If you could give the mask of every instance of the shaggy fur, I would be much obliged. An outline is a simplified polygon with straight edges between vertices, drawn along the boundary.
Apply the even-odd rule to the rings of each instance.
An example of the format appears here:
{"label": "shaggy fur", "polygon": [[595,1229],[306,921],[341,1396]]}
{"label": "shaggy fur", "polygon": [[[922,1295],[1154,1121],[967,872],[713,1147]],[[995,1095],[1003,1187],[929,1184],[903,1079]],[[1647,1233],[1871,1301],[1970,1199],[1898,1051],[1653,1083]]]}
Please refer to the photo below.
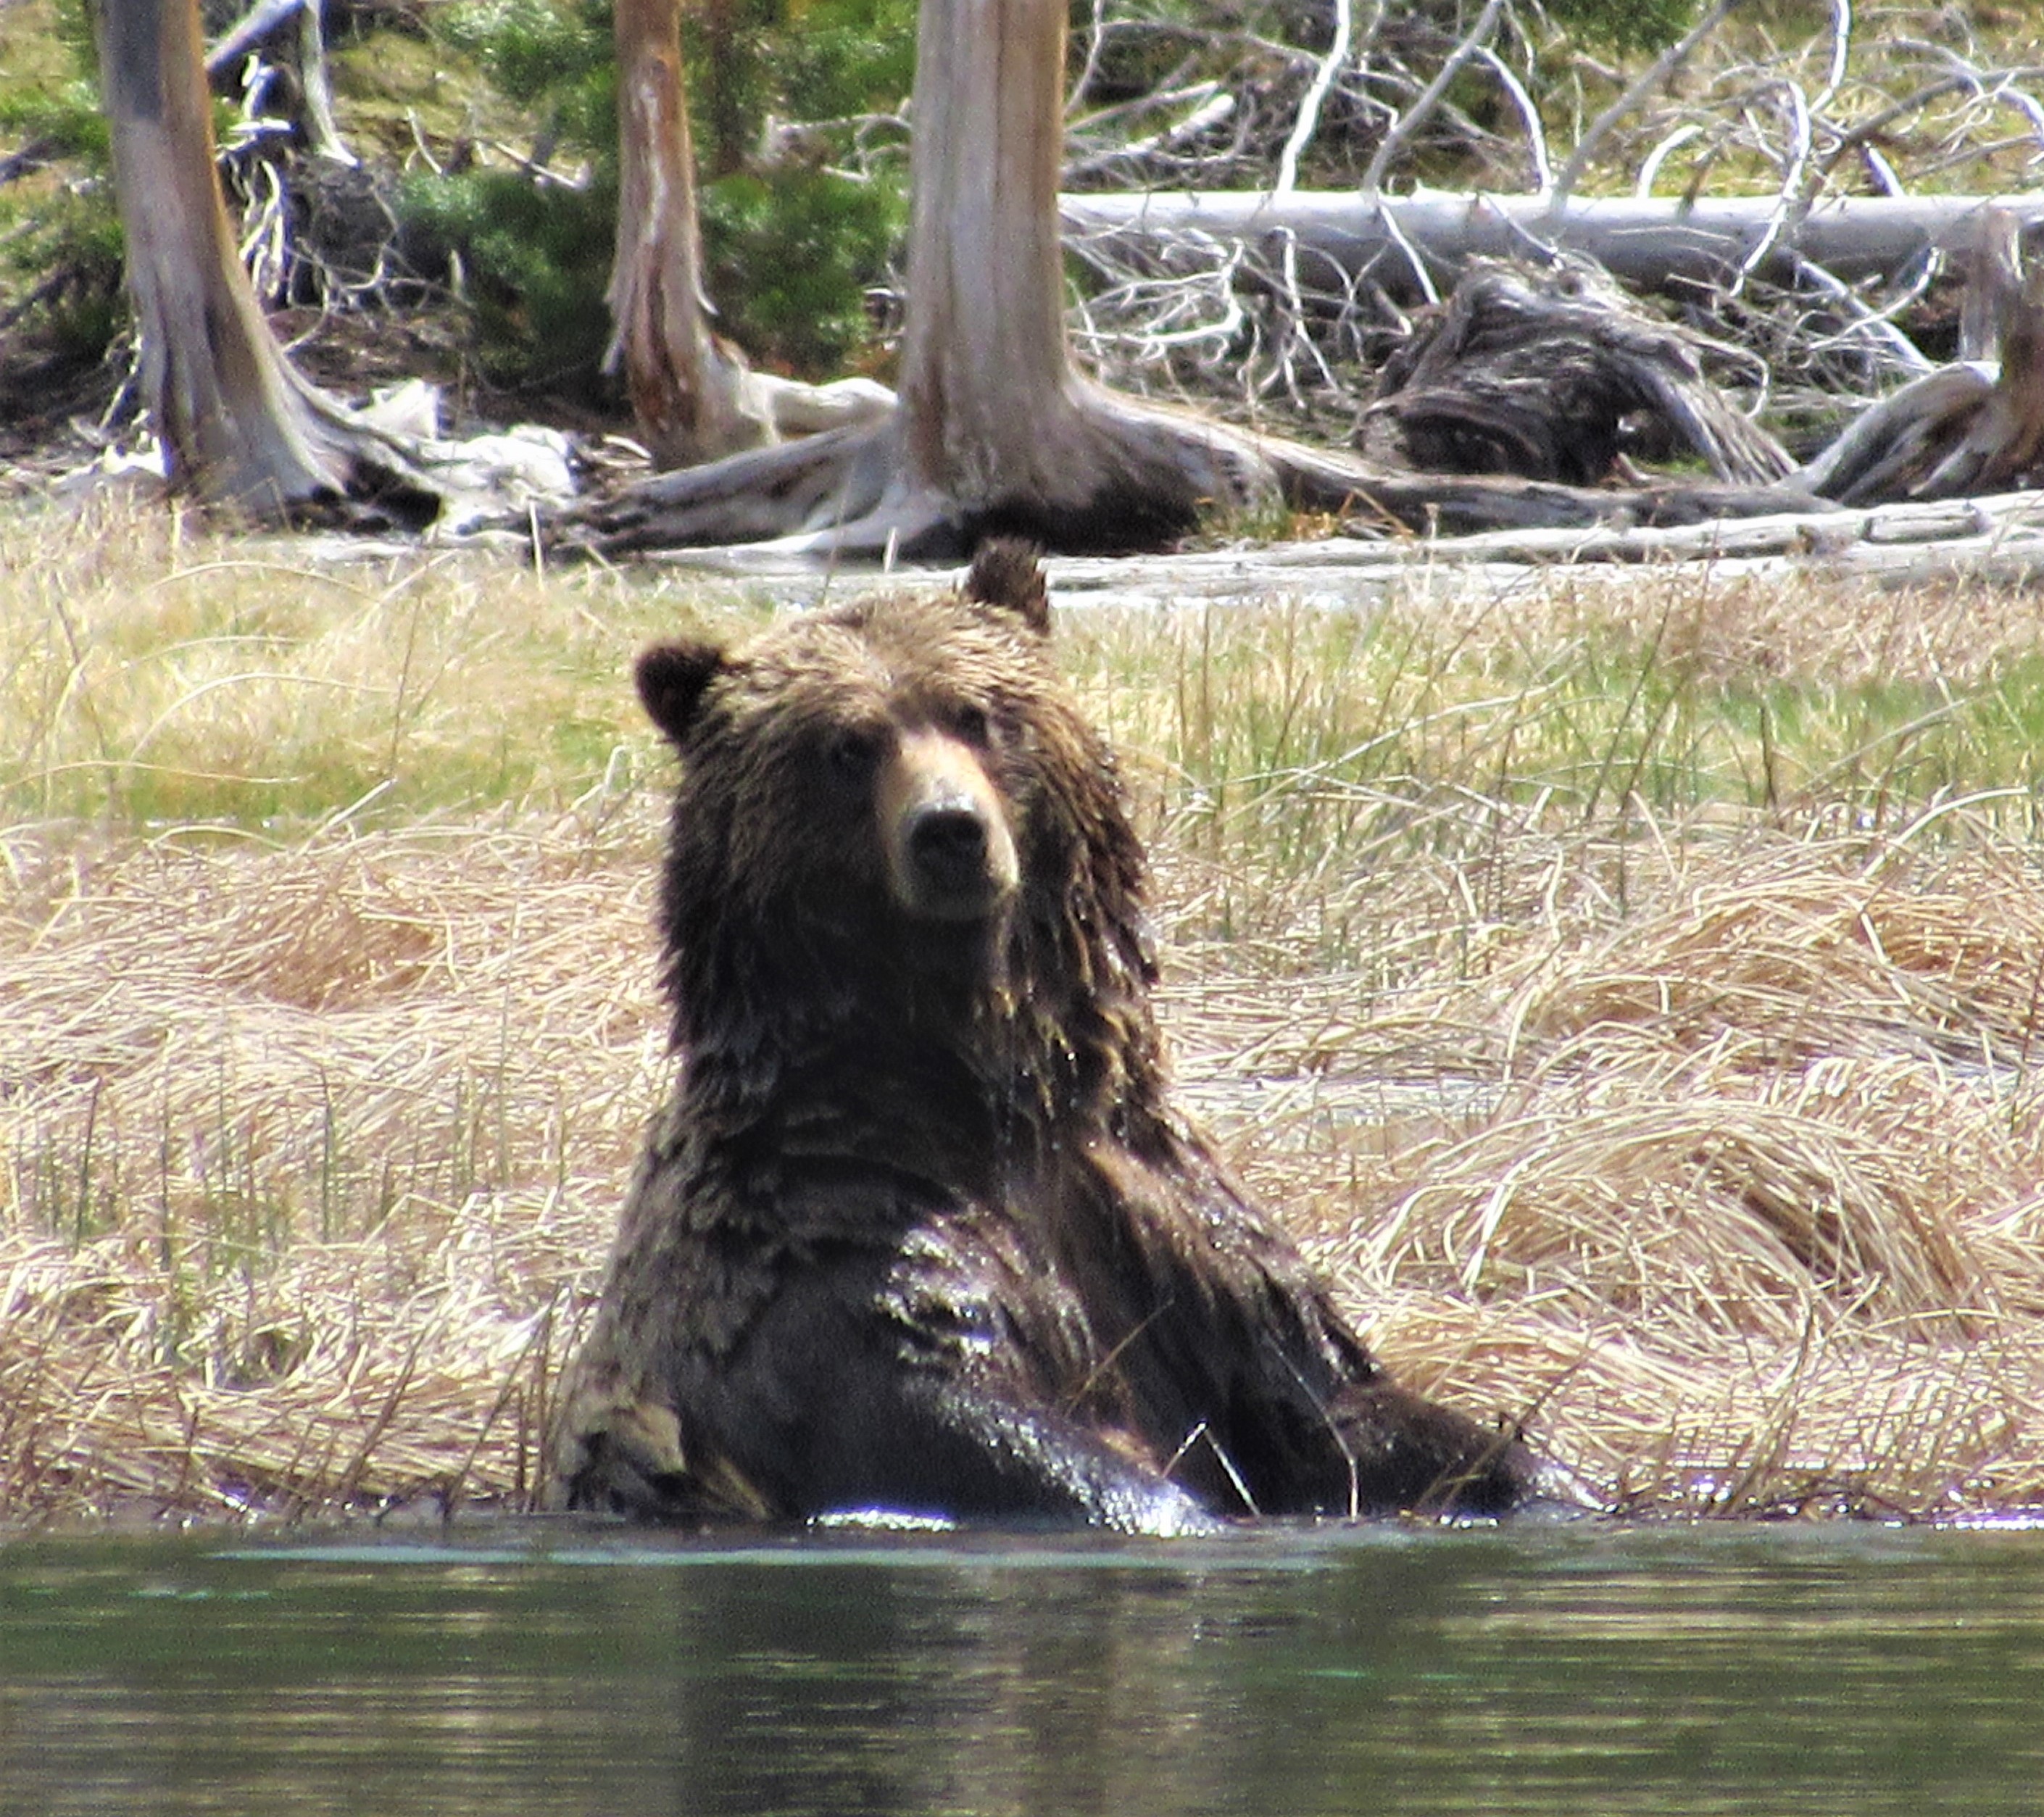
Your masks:
{"label": "shaggy fur", "polygon": [[1003,544],[982,552],[962,597],[880,597],[798,620],[736,651],[701,643],[663,644],[640,659],[641,697],[682,759],[660,906],[682,1077],[636,1174],[594,1331],[569,1370],[555,1454],[556,1500],[647,1518],[785,1517],[879,1508],[962,1518],[1048,1517],[1171,1532],[1243,1514],[1368,1513],[1431,1504],[1501,1510],[1524,1492],[1530,1465],[1519,1446],[1389,1382],[1293,1245],[1249,1204],[1211,1143],[1171,1105],[1151,1005],[1143,862],[1109,755],[1048,664],[1049,608],[1032,552]]}

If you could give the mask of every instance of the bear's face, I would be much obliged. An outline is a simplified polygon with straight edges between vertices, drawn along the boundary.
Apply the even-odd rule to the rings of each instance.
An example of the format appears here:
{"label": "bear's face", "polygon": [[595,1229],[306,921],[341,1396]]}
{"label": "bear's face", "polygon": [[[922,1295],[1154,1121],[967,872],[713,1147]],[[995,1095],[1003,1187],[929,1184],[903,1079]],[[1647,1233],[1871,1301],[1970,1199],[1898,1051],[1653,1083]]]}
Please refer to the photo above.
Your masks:
{"label": "bear's face", "polygon": [[750,914],[811,941],[836,925],[851,935],[892,916],[932,927],[991,923],[1012,905],[1021,882],[1027,823],[1039,789],[1035,720],[1054,684],[1042,657],[1040,631],[1014,613],[978,601],[884,598],[800,619],[733,651],[705,643],[663,643],[641,657],[636,675],[643,702],[684,760],[670,850],[670,932],[685,946],[707,915]]}
{"label": "bear's face", "polygon": [[1155,975],[1143,908],[1147,871],[1109,752],[1054,670],[1049,648],[1050,611],[1034,553],[1016,544],[983,548],[962,595],[886,594],[800,617],[733,648],[703,641],[667,643],[645,652],[636,670],[641,699],[682,759],[660,891],[663,979],[693,1080],[766,1092],[791,1054],[806,1065],[840,1039],[855,1068],[876,1069],[888,1054],[905,1078],[940,1050],[951,1052],[974,1081],[1001,1075],[1001,1103],[1046,1106],[1116,1092],[1156,1051],[1147,994]]}

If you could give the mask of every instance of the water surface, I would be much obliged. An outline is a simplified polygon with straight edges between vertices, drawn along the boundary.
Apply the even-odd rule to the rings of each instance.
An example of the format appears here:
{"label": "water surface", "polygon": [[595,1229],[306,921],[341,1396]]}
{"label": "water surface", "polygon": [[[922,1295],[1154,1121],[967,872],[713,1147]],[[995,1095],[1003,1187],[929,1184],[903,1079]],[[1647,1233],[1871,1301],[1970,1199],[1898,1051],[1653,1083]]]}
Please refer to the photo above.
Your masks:
{"label": "water surface", "polygon": [[2044,1792],[2044,1532],[1749,1529],[1276,1530],[1201,1542],[840,1535],[731,1546],[535,1524],[440,1539],[53,1538],[0,1546],[0,1812],[71,1812],[678,1813],[1361,1813],[2034,1812]]}

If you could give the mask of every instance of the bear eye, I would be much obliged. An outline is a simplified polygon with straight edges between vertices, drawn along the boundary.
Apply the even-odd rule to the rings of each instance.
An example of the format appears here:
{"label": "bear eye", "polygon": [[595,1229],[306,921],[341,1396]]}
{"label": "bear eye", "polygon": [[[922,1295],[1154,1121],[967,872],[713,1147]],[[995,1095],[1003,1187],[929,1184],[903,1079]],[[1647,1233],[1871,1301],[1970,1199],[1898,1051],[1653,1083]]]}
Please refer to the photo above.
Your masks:
{"label": "bear eye", "polygon": [[992,734],[989,716],[985,709],[975,703],[962,702],[955,708],[951,716],[951,728],[955,735],[964,743],[983,747],[990,743]]}
{"label": "bear eye", "polygon": [[836,732],[828,742],[824,755],[831,772],[841,781],[856,782],[867,779],[877,766],[880,753],[880,738],[870,729],[843,727]]}

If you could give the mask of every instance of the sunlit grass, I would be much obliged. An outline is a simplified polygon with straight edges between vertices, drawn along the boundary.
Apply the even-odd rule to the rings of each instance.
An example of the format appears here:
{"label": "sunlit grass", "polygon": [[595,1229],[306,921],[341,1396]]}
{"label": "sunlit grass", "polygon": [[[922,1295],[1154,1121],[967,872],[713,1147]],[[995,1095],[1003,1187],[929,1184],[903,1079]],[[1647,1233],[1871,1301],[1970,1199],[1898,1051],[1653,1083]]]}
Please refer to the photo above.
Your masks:
{"label": "sunlit grass", "polygon": [[[1569,582],[1484,603],[1405,585],[1379,611],[1344,613],[1289,605],[1067,615],[1062,637],[1074,678],[1189,845],[1249,851],[1282,877],[1397,824],[1411,844],[1453,849],[1466,823],[1443,805],[1481,801],[1493,812],[1620,834],[1640,820],[1748,814],[1878,828],[1956,793],[2034,795],[2044,750],[2044,613],[2020,595],[1860,591],[1842,583],[1798,585],[1791,600],[1664,570],[1625,590]],[[582,567],[541,575],[514,560],[449,553],[311,566],[282,541],[251,551],[163,520],[114,510],[79,519],[16,516],[0,527],[0,802],[11,819],[92,819],[137,827],[201,821],[289,832],[373,805],[371,824],[459,809],[566,806],[649,740],[625,678],[636,645],[693,615],[753,617],[734,589]]]}
{"label": "sunlit grass", "polygon": [[[2019,599],[1992,628],[1946,593],[1854,595],[1843,586],[1799,586],[1789,609],[1815,618],[1785,647],[1731,634],[1751,601],[1680,574],[1648,570],[1627,590],[1558,582],[1541,594],[1481,605],[1414,594],[1368,616],[1299,608],[1208,608],[1079,630],[1074,659],[1120,739],[1169,765],[1189,786],[1182,809],[1224,840],[1260,822],[1301,852],[1394,800],[1405,812],[1455,793],[1587,828],[1715,809],[1785,815],[1822,809],[1869,825],[1958,789],[2035,789],[2044,728],[2044,613]],[[1822,640],[1824,619],[1840,632],[1836,645]]]}
{"label": "sunlit grass", "polygon": [[118,513],[75,522],[18,520],[0,532],[0,803],[11,818],[94,819],[133,827],[201,822],[286,833],[352,812],[376,825],[445,810],[563,805],[603,778],[619,750],[644,743],[625,673],[633,646],[686,615],[685,590],[651,580],[628,584],[592,569],[542,578],[517,563],[453,554],[309,567],[282,541],[253,554],[223,540],[171,535],[160,521]]}

